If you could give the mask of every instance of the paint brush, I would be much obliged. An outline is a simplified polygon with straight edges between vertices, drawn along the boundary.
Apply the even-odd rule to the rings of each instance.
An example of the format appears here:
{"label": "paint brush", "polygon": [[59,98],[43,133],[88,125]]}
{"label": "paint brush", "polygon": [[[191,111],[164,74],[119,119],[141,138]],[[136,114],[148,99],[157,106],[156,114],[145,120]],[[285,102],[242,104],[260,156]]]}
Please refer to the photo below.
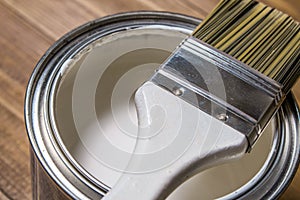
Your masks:
{"label": "paint brush", "polygon": [[[118,183],[109,192],[103,199],[164,199],[179,185],[193,175],[210,167],[239,158],[252,149],[266,126],[278,109],[300,74],[300,41],[299,24],[289,16],[275,9],[258,2],[250,0],[223,0],[195,30],[192,35],[185,39],[147,82],[142,85],[137,91],[135,97],[139,123],[139,138],[143,142],[137,141],[135,150],[130,161]],[[147,153],[149,149],[158,148],[157,152]]]}

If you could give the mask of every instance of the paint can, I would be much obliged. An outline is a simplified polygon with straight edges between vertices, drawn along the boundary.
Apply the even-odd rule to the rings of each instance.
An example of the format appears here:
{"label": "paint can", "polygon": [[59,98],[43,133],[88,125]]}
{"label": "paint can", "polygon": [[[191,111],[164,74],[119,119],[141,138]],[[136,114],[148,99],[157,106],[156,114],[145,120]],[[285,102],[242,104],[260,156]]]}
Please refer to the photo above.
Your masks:
{"label": "paint can", "polygon": [[[25,104],[25,118],[28,135],[31,145],[31,156],[33,199],[100,199],[115,183],[121,175],[116,163],[110,162],[111,153],[114,149],[105,149],[104,138],[111,142],[113,146],[125,152],[133,151],[134,140],[126,128],[130,127],[135,129],[137,120],[132,96],[134,92],[170,54],[179,43],[200,23],[199,19],[178,14],[162,12],[131,12],[106,17],[88,23],[68,33],[55,43],[45,54],[38,63],[30,79],[27,90]],[[298,167],[299,147],[299,111],[293,96],[289,94],[281,109],[268,126],[251,154],[247,155],[241,160],[215,167],[193,177],[174,191],[167,199],[173,200],[178,199],[213,199],[217,198],[230,199],[258,199],[265,198],[270,199],[279,197],[289,185]],[[78,127],[78,119],[83,125]]]}

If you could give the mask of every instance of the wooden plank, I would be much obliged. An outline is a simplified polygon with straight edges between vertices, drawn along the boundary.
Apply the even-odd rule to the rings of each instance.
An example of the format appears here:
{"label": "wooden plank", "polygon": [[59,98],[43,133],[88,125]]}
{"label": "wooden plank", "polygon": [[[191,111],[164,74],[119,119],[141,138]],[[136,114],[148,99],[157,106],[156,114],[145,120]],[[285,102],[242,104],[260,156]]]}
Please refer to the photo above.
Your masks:
{"label": "wooden plank", "polygon": [[26,85],[34,66],[37,61],[53,41],[43,35],[21,18],[9,9],[0,3],[0,58],[0,119],[1,123],[0,130],[1,137],[0,144],[0,199],[31,199],[31,180],[29,160],[29,146],[27,136],[24,125],[23,114],[23,101],[25,93]]}
{"label": "wooden plank", "polygon": [[298,80],[292,89],[294,95],[296,99],[298,104],[300,105],[300,80],[298,77]]}
{"label": "wooden plank", "polygon": [[79,4],[72,0],[66,0],[62,1],[58,0],[45,1],[27,0],[3,0],[3,3],[16,13],[26,21],[33,25],[44,35],[56,40],[64,34],[76,27],[96,17],[93,13],[83,7]]}
{"label": "wooden plank", "polygon": [[3,200],[9,200],[9,199],[5,194],[4,192],[0,190],[0,199]]}
{"label": "wooden plank", "polygon": [[25,93],[24,94],[25,89],[24,85],[19,84],[1,71],[0,72],[0,92],[1,94],[0,99],[0,103],[8,109],[12,113],[23,122],[23,101]]}
{"label": "wooden plank", "polygon": [[41,56],[51,44],[54,40],[49,39],[37,31],[29,24],[17,15],[11,11],[1,4],[0,5],[0,47],[1,45],[0,52],[0,69],[15,80],[22,84],[22,91],[26,86],[27,82],[34,67],[36,63]]}
{"label": "wooden plank", "polygon": [[190,15],[201,18],[204,18],[207,14],[218,2],[218,0],[213,0],[209,1],[205,0],[188,0],[184,1],[178,0],[165,0],[163,1],[159,0],[147,1],[135,0],[131,0],[130,2],[122,0],[108,1],[103,1],[93,0],[82,2],[84,1],[76,0],[84,6],[85,6],[92,11],[98,16],[102,16],[96,14],[99,13],[107,15],[122,12],[138,10],[149,10],[166,11],[180,13]]}
{"label": "wooden plank", "polygon": [[29,78],[36,63],[41,56],[51,44],[50,40],[46,38],[8,9],[0,4],[0,17],[1,21],[0,26],[0,30],[6,30],[0,32],[0,73],[0,102],[4,105],[20,119],[23,119],[23,101],[25,94],[26,86]]}
{"label": "wooden plank", "polygon": [[294,18],[298,21],[300,21],[300,5],[299,0],[258,0],[262,2],[263,2],[268,5],[276,8],[288,14]]}
{"label": "wooden plank", "polygon": [[146,5],[150,6],[152,9],[166,11],[170,11],[183,14],[190,15],[203,19],[214,7],[219,1],[220,0],[209,0],[211,1],[203,0],[188,0],[184,1],[178,0],[167,0],[163,1],[159,0],[156,0],[152,1],[143,1]]}
{"label": "wooden plank", "polygon": [[34,25],[44,34],[54,39],[57,39],[70,30],[90,20],[104,16],[116,13],[137,10],[160,10],[169,11],[192,15],[202,18],[215,6],[218,0],[206,1],[208,0],[200,0],[196,1],[190,0],[183,2],[180,0],[168,0],[162,1],[158,0],[154,1],[147,1],[133,0],[129,2],[124,0],[106,1],[96,1],[98,0],[82,1],[78,0],[74,1],[70,0],[60,1],[41,1],[29,0],[25,1],[21,0],[3,0],[3,1],[7,7],[17,13],[27,21]]}
{"label": "wooden plank", "polygon": [[100,17],[117,13],[138,10],[149,10],[152,8],[149,6],[145,3],[147,1],[135,0],[126,1],[122,0],[106,1],[92,0],[86,1],[76,0],[76,2],[87,9],[91,12],[97,17]]}
{"label": "wooden plank", "polygon": [[6,196],[13,199],[30,199],[31,193],[31,181],[29,161],[28,142],[24,129],[23,121],[17,117],[7,109],[4,105],[0,104],[0,120],[2,123],[0,127],[1,138],[0,143],[0,188],[5,191]]}

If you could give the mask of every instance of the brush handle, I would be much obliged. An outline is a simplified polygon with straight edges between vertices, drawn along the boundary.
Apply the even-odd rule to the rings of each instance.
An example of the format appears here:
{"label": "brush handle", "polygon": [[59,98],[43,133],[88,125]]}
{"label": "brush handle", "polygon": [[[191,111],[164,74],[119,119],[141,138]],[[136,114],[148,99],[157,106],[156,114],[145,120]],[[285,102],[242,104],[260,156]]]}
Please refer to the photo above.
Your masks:
{"label": "brush handle", "polygon": [[[103,199],[124,200],[141,199],[145,200],[164,199],[180,184],[193,174],[220,163],[239,157],[252,147],[259,137],[262,130],[276,111],[299,76],[300,70],[300,25],[286,14],[253,0],[223,0],[195,30],[191,37],[184,41],[151,79],[152,83],[148,82],[141,87],[136,94],[136,101],[140,128],[135,150],[131,159],[120,180]],[[213,85],[218,72],[225,87],[225,96],[204,88],[208,85]],[[173,127],[179,123],[181,119],[187,119],[181,125],[179,130],[175,130],[176,139],[180,138],[178,144],[166,146],[171,148],[167,153],[161,139],[167,140],[174,135]],[[212,105],[218,111],[225,108],[224,118],[229,117],[226,123],[219,120],[223,117],[217,112],[207,112],[208,105]],[[168,126],[155,126],[160,122],[167,122]],[[187,147],[183,145],[189,138],[193,138]],[[184,92],[181,88],[188,90],[185,95],[180,94]],[[156,108],[161,108],[164,112],[155,111]],[[215,68],[217,73],[208,73]],[[150,153],[149,149],[156,150],[155,153]],[[201,81],[204,74],[207,78]],[[178,90],[173,88],[179,84]],[[149,138],[146,141],[140,138]],[[195,72],[201,72],[199,76]],[[203,42],[211,46],[204,45]],[[182,108],[179,112],[178,107]],[[177,157],[173,155],[177,153]]]}
{"label": "brush handle", "polygon": [[106,200],[124,200],[141,199],[145,200],[164,199],[179,185],[194,174],[204,170],[205,169],[240,157],[245,154],[248,144],[246,137],[242,134],[184,101],[162,88],[150,82],[146,82],[136,93],[135,100],[137,107],[140,130],[135,149],[132,157],[125,171],[117,183],[108,193],[104,198]]}

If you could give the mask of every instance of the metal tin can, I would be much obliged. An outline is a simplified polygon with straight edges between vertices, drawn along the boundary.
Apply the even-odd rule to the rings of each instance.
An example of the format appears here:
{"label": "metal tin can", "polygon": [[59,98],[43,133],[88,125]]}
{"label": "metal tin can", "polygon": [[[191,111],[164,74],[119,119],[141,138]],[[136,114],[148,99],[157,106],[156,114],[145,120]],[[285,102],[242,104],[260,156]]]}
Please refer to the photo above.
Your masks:
{"label": "metal tin can", "polygon": [[[31,143],[33,199],[100,199],[113,185],[121,174],[112,163],[103,163],[103,156],[110,153],[101,147],[101,138],[96,131],[89,131],[90,127],[77,128],[75,120],[76,115],[84,115],[89,110],[84,106],[92,103],[95,108],[95,118],[87,120],[86,124],[102,123],[102,133],[114,133],[118,132],[123,123],[133,123],[135,117],[129,113],[134,113],[134,106],[131,97],[137,87],[151,75],[153,71],[192,30],[202,21],[188,16],[171,13],[161,12],[131,12],[106,17],[88,23],[68,33],[54,44],[39,61],[30,79],[27,90],[25,104],[25,117],[28,136]],[[235,199],[245,199],[276,198],[283,193],[291,181],[298,167],[299,147],[299,111],[291,93],[277,114],[273,119],[252,153],[241,160],[208,170],[192,178],[172,193],[168,199],[210,199],[214,198]],[[131,139],[117,138],[113,143],[125,151],[131,151]],[[114,140],[114,136],[106,134],[109,139]],[[89,90],[93,91],[94,96],[90,96]]]}

